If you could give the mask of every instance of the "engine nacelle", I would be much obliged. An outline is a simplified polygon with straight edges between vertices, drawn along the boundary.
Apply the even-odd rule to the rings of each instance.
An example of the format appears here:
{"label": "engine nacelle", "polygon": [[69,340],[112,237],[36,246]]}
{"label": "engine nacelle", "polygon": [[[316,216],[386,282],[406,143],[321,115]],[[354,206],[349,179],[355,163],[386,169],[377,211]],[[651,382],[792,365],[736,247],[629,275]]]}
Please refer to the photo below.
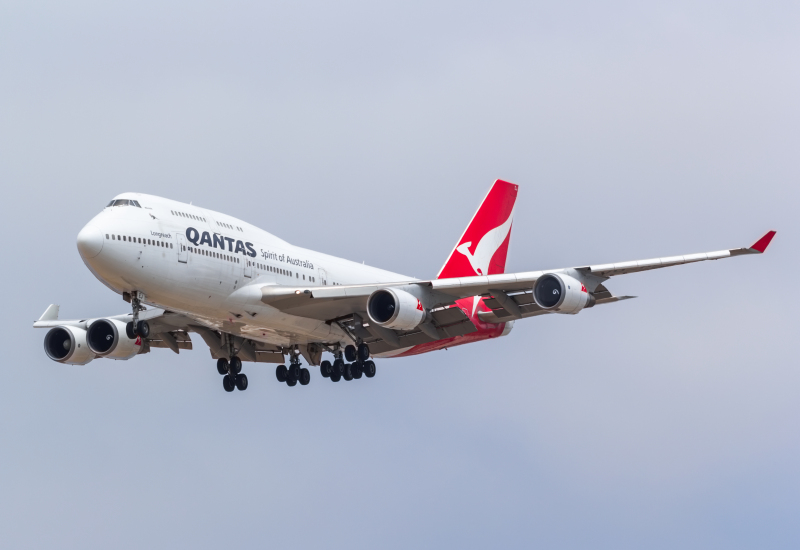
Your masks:
{"label": "engine nacelle", "polygon": [[50,359],[61,363],[73,365],[83,365],[88,363],[95,358],[95,355],[90,349],[87,344],[87,334],[86,330],[80,328],[69,326],[58,326],[49,330],[44,339],[44,348],[47,355]]}
{"label": "engine nacelle", "polygon": [[558,313],[569,314],[575,314],[584,309],[595,305],[595,299],[581,282],[568,275],[551,273],[538,278],[533,289],[533,297],[538,307]]}
{"label": "engine nacelle", "polygon": [[126,360],[140,353],[142,347],[140,338],[128,338],[126,330],[126,324],[120,321],[112,319],[100,319],[93,322],[89,327],[86,334],[87,343],[90,350],[99,356],[113,359]]}
{"label": "engine nacelle", "polygon": [[402,330],[411,330],[419,326],[426,319],[426,312],[418,299],[408,292],[398,289],[387,288],[375,291],[370,296],[367,303],[367,310],[370,320],[380,326],[391,329]]}

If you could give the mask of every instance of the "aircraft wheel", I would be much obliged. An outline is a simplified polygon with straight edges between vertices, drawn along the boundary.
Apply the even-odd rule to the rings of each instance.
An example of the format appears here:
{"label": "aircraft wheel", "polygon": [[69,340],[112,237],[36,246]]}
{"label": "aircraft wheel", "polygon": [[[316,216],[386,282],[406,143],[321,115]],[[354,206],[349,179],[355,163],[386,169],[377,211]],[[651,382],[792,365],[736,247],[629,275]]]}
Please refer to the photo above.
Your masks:
{"label": "aircraft wheel", "polygon": [[299,380],[301,375],[301,368],[299,365],[295,364],[294,365],[290,365],[288,368],[288,372],[290,377],[296,379],[294,380]]}
{"label": "aircraft wheel", "polygon": [[348,381],[350,381],[353,379],[352,370],[351,371],[352,365],[349,363],[345,365],[345,371],[343,375],[343,378]]}
{"label": "aircraft wheel", "polygon": [[233,356],[230,360],[230,370],[232,374],[239,374],[242,369],[242,362],[237,356]]}
{"label": "aircraft wheel", "polygon": [[363,343],[358,346],[357,351],[358,360],[363,362],[369,359],[370,354],[369,345]]}
{"label": "aircraft wheel", "polygon": [[229,367],[227,359],[223,358],[219,358],[217,362],[217,366],[218,372],[220,375],[224,375],[228,374],[228,371]]}
{"label": "aircraft wheel", "polygon": [[126,334],[128,338],[132,340],[136,338],[136,335],[134,329],[134,325],[132,321],[126,324]]}
{"label": "aircraft wheel", "polygon": [[235,383],[232,376],[230,374],[226,374],[223,378],[223,386],[226,392],[232,392],[235,388]]}
{"label": "aircraft wheel", "polygon": [[333,382],[339,382],[341,378],[341,374],[334,372],[334,373],[330,375],[330,380]]}
{"label": "aircraft wheel", "polygon": [[300,374],[299,381],[301,385],[308,385],[310,381],[310,373],[308,369],[306,368],[302,368],[300,372]]}
{"label": "aircraft wheel", "polygon": [[288,379],[287,377],[286,384],[290,387],[292,387],[296,385],[297,383],[297,379],[289,377]]}
{"label": "aircraft wheel", "polygon": [[243,391],[247,390],[248,384],[248,380],[246,374],[238,374],[236,378],[235,384],[238,390]]}
{"label": "aircraft wheel", "polygon": [[338,374],[340,376],[344,374],[345,366],[344,368],[345,364],[342,359],[339,358],[334,361],[333,366],[333,372]]}
{"label": "aircraft wheel", "polygon": [[282,383],[287,381],[287,369],[285,365],[279,365],[276,369],[276,377],[278,381]]}
{"label": "aircraft wheel", "polygon": [[331,374],[333,370],[332,364],[328,361],[326,360],[321,362],[320,367],[320,372],[323,377],[329,377]]}
{"label": "aircraft wheel", "polygon": [[137,325],[136,330],[137,335],[143,338],[147,338],[150,333],[150,329],[149,325],[147,321],[139,321]]}
{"label": "aircraft wheel", "polygon": [[353,363],[351,367],[351,371],[353,379],[359,379],[362,377],[363,371],[363,366],[357,363]]}
{"label": "aircraft wheel", "polygon": [[376,372],[376,367],[373,361],[369,360],[364,363],[363,368],[364,374],[369,378],[373,378]]}
{"label": "aircraft wheel", "polygon": [[347,345],[344,351],[345,359],[349,362],[355,361],[357,357],[356,356],[356,350],[355,346],[351,345]]}

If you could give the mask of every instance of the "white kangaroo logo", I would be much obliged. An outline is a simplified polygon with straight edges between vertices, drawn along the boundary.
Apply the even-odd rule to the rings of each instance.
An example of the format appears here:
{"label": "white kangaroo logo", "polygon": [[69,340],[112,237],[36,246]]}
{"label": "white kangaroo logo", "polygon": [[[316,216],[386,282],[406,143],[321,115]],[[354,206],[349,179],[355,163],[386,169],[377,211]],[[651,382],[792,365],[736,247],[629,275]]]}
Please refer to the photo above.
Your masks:
{"label": "white kangaroo logo", "polygon": [[487,275],[491,259],[504,241],[509,233],[512,223],[514,210],[512,210],[508,218],[503,224],[489,231],[482,237],[475,250],[474,254],[469,251],[472,242],[466,242],[458,246],[455,250],[467,257],[474,271],[479,275]]}

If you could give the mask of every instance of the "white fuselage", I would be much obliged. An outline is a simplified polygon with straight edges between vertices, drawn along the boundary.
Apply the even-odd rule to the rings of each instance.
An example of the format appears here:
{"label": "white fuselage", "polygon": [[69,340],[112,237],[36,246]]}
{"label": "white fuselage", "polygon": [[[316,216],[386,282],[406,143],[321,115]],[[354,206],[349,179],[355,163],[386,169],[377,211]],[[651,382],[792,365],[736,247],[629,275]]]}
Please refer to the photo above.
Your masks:
{"label": "white fuselage", "polygon": [[261,229],[233,217],[206,209],[154,196],[134,193],[123,193],[114,200],[134,201],[139,205],[108,206],[84,227],[78,237],[78,248],[85,263],[99,280],[118,293],[143,292],[147,304],[190,316],[206,326],[259,341],[281,346],[306,343],[310,341],[344,342],[350,340],[335,323],[286,314],[260,301],[264,285],[306,287],[406,281],[413,278],[294,246]]}

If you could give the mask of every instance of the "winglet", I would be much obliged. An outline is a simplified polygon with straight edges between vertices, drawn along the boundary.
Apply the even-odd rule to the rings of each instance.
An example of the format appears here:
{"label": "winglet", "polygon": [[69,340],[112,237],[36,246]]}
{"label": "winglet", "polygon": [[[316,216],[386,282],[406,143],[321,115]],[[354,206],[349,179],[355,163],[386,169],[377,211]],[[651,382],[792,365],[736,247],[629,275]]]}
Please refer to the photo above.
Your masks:
{"label": "winglet", "polygon": [[759,253],[764,253],[766,249],[777,232],[773,230],[768,232],[760,239],[754,244],[749,248]]}
{"label": "winglet", "polygon": [[58,319],[59,310],[59,306],[55,304],[51,304],[45,311],[42,315],[37,321],[54,321]]}

